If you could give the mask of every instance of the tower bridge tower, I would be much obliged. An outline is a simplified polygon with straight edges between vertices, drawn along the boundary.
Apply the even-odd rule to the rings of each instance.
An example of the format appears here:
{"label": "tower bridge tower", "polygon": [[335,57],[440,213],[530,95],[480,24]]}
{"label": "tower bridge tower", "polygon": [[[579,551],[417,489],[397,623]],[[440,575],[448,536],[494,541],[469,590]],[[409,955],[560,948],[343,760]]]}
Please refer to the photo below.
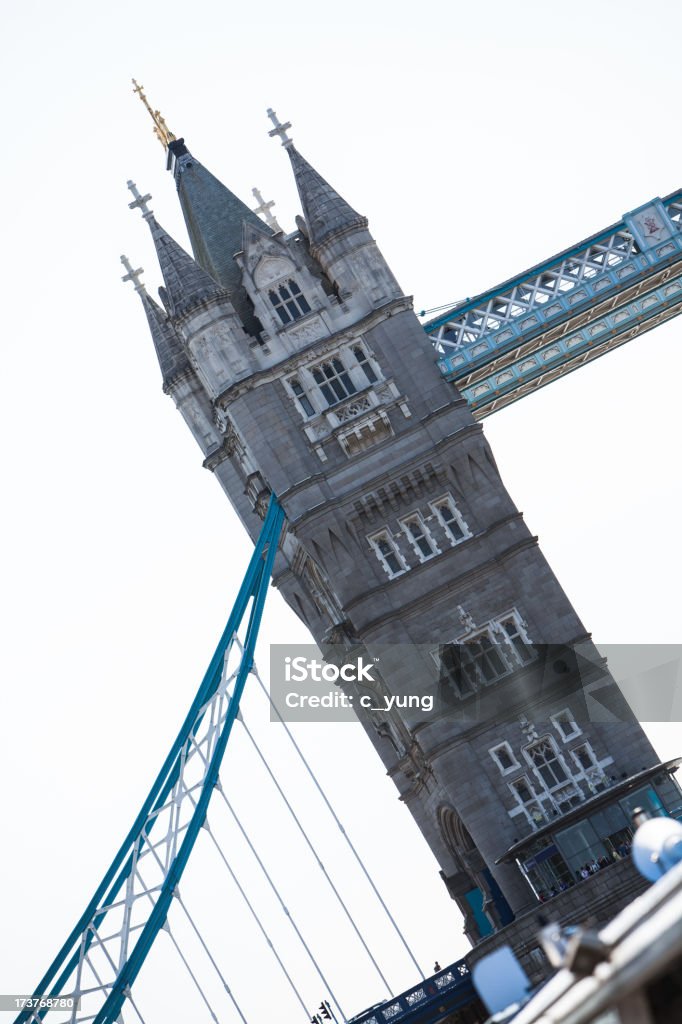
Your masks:
{"label": "tower bridge tower", "polygon": [[[633,801],[670,812],[680,809],[680,792],[627,708],[580,621],[502,482],[492,451],[468,404],[438,370],[436,354],[362,217],[304,158],[274,114],[269,112],[291,165],[303,209],[295,232],[285,235],[271,217],[269,227],[193,156],[182,139],[162,135],[192,247],[192,257],[163,228],[131,182],[134,200],[151,230],[164,282],[160,306],[137,284],[162,372],[164,391],[171,396],[201,449],[204,466],[215,475],[252,538],[256,538],[266,498],[275,491],[286,513],[287,527],[273,582],[318,643],[402,652],[413,644],[417,661],[387,654],[376,685],[382,693],[416,693],[434,685],[429,664],[444,695],[430,716],[412,707],[359,717],[434,855],[449,893],[461,909],[470,941],[489,946],[503,930],[529,965],[532,944],[522,924],[541,899],[555,897],[558,914],[573,920],[591,908],[612,914],[639,884],[618,851],[628,840],[628,810]],[[600,861],[610,869],[582,878],[583,865]]]}

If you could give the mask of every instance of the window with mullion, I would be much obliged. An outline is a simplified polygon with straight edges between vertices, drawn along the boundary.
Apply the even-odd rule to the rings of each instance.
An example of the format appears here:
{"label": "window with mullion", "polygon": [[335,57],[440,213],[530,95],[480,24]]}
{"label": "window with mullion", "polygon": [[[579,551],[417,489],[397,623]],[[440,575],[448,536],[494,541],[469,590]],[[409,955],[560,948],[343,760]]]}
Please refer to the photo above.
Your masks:
{"label": "window with mullion", "polygon": [[434,503],[432,506],[441,524],[452,543],[456,544],[470,536],[467,526],[456,507],[452,497],[448,496]]}
{"label": "window with mullion", "polygon": [[439,553],[437,548],[429,532],[420,515],[414,515],[405,520],[401,521],[401,526],[406,533],[412,545],[422,561],[426,560]]}
{"label": "window with mullion", "polygon": [[553,745],[549,740],[544,740],[527,749],[526,754],[541,780],[549,791],[570,781],[570,778]]}
{"label": "window with mullion", "polygon": [[311,311],[311,307],[294,278],[289,280],[269,290],[268,295],[272,305],[284,326],[302,317]]}
{"label": "window with mullion", "polygon": [[333,405],[355,394],[357,389],[340,357],[336,355],[327,361],[311,369],[312,375],[328,405]]}

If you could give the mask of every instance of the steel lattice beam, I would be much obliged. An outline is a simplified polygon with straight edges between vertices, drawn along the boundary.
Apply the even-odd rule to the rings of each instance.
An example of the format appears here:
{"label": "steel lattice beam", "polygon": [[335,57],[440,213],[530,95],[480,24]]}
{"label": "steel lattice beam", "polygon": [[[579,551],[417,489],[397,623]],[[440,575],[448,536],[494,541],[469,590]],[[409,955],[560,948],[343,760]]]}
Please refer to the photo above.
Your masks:
{"label": "steel lattice beam", "polygon": [[441,372],[458,387],[470,404],[476,418],[481,419],[682,312],[682,190],[662,199],[656,199],[624,216],[623,220],[509,281],[456,307],[423,325],[438,353]]}

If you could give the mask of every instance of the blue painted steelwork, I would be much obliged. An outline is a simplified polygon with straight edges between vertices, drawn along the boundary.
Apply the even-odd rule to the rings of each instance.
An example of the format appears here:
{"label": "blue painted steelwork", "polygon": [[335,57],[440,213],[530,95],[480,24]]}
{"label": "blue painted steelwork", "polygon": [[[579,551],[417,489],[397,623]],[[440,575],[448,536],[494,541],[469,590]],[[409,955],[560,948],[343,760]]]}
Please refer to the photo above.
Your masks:
{"label": "blue painted steelwork", "polygon": [[480,418],[588,361],[682,311],[680,285],[682,274],[682,192],[676,192],[662,200],[656,199],[624,216],[622,221],[494,289],[457,306],[423,325],[438,352],[441,372],[456,384]]}
{"label": "blue painted steelwork", "polygon": [[[283,511],[273,494],[253,555],[227,623],[192,705],[140,812],[89,904],[35,991],[35,995],[59,995],[93,943],[97,928],[116,902],[119,893],[130,878],[133,867],[137,865],[142,848],[150,843],[149,834],[183,770],[207,708],[221,685],[226,656],[252,600],[240,662],[220,732],[212,752],[201,790],[193,802],[192,819],[182,828],[182,836],[145,924],[139,931],[133,948],[118,972],[114,983],[94,1018],[95,1024],[113,1024],[117,1021],[124,1001],[155,939],[165,922],[169,906],[206,816],[206,811],[238,710],[246,679],[253,666],[254,649],[284,518]],[[43,1020],[46,1011],[33,1012],[28,1010],[19,1014],[14,1024]]]}
{"label": "blue painted steelwork", "polygon": [[364,1011],[350,1020],[347,1024],[392,1024],[396,1022],[404,1024],[431,1024],[444,1019],[455,1010],[476,1002],[478,998],[472,983],[470,972],[466,960],[462,959],[404,992],[397,997]]}

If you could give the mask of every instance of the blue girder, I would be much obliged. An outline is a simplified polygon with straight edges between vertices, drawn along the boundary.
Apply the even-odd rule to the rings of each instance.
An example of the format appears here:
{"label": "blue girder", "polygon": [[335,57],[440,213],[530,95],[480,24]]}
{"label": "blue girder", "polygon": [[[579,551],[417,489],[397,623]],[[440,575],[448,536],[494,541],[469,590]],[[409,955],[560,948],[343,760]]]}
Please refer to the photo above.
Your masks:
{"label": "blue girder", "polygon": [[467,399],[479,419],[682,312],[682,190],[661,199],[655,199],[628,214],[620,222],[481,295],[469,299],[423,325],[439,355],[439,368]]}
{"label": "blue girder", "polygon": [[[251,560],[226,626],[186,718],[134,823],[87,907],[35,991],[34,996],[60,995],[87,951],[99,925],[115,903],[119,893],[127,882],[142,846],[149,843],[149,834],[177,781],[208,705],[221,686],[226,655],[251,604],[240,661],[218,737],[213,748],[201,791],[195,800],[192,816],[182,834],[153,907],[94,1019],[95,1024],[115,1024],[128,993],[166,919],[170,904],[206,816],[208,805],[238,710],[246,679],[252,668],[256,640],[284,518],[283,510],[273,495]],[[15,1024],[41,1020],[47,1011],[24,1010],[15,1020]]]}
{"label": "blue girder", "polygon": [[443,1020],[455,1010],[479,1001],[472,982],[467,960],[462,959],[386,1002],[369,1008],[351,1019],[347,1024],[432,1024]]}

